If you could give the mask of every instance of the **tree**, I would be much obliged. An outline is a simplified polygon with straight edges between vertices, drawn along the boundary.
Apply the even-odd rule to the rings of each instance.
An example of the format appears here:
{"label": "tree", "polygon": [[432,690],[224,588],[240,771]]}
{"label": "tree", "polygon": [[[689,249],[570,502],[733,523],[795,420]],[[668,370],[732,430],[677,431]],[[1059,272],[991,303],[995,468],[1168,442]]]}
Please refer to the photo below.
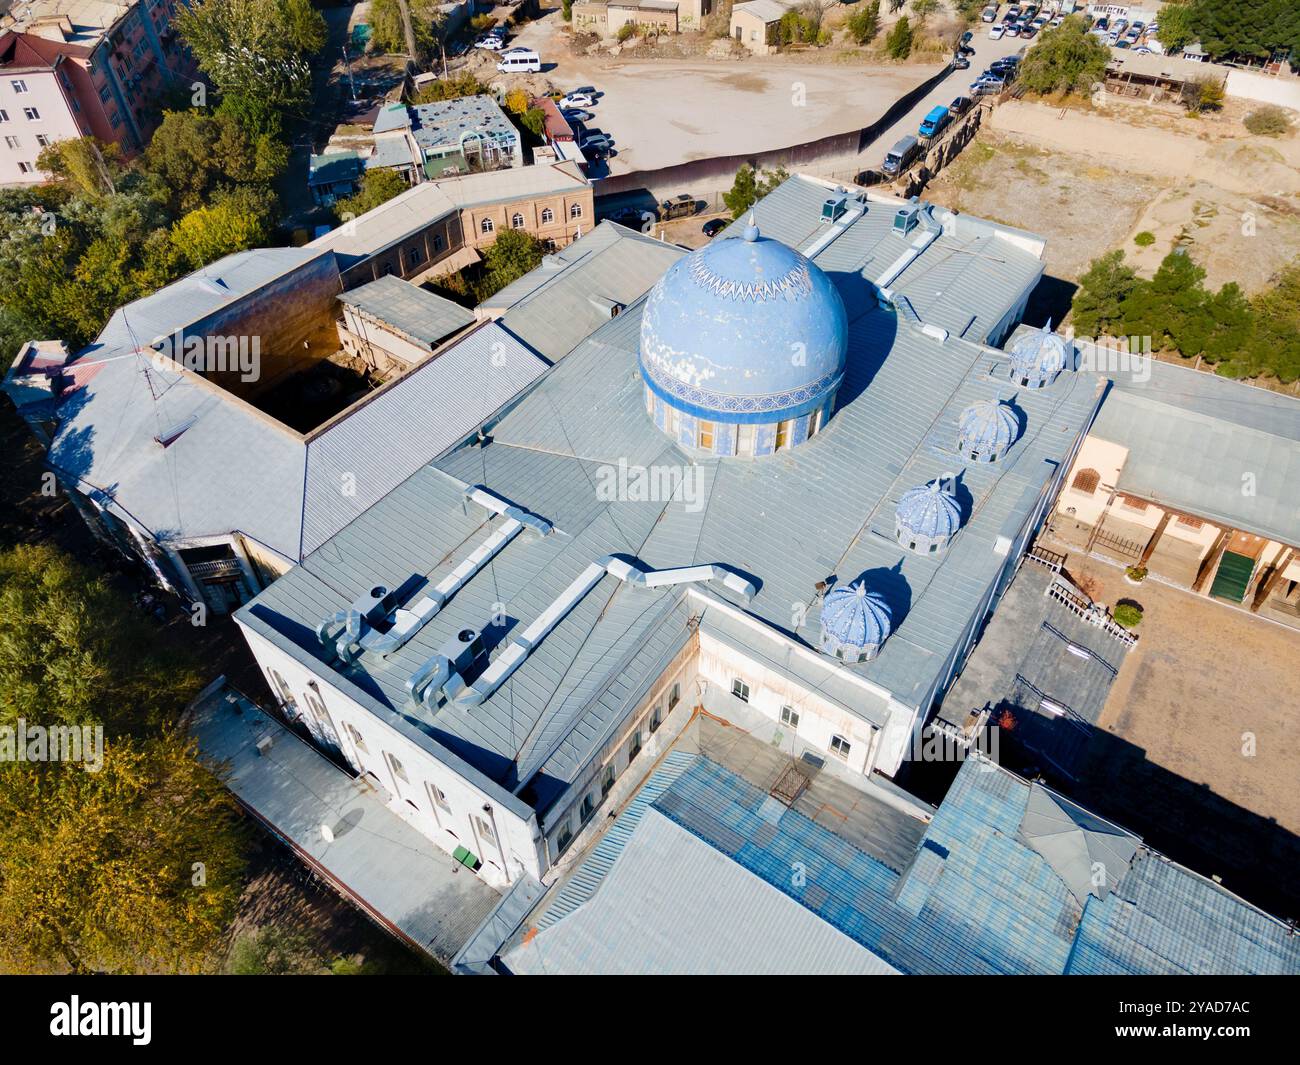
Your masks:
{"label": "tree", "polygon": [[1020,66],[1019,82],[1029,91],[1041,94],[1058,92],[1071,93],[1090,93],[1095,85],[1102,81],[1109,58],[1109,49],[1088,32],[1082,18],[1071,15],[1060,26],[1043,32],[1037,45],[1029,50]]}
{"label": "tree", "polygon": [[733,219],[739,218],[759,200],[788,178],[788,172],[783,168],[760,173],[746,163],[738,169],[732,188],[722,196],[725,204],[731,211]]}
{"label": "tree", "polygon": [[268,242],[270,230],[270,196],[263,192],[245,187],[223,191],[217,194],[210,205],[197,208],[182,216],[171,230],[172,243],[190,270],[196,270],[227,255],[260,246]]}
{"label": "tree", "polygon": [[230,113],[221,111],[214,115],[192,110],[164,112],[162,123],[154,133],[144,157],[144,167],[165,184],[176,207],[183,211],[197,208],[209,200],[216,189],[227,184],[264,184],[277,177],[287,166],[288,150],[278,139],[266,133],[251,133]]}
{"label": "tree", "polygon": [[896,60],[904,60],[910,55],[913,44],[913,32],[907,16],[902,16],[893,26],[886,38],[886,50],[889,56]]}
{"label": "tree", "polygon": [[1177,52],[1196,40],[1196,32],[1193,26],[1193,3],[1169,2],[1160,10],[1158,22],[1158,40],[1166,52]]}
{"label": "tree", "polygon": [[[182,9],[176,16],[176,26],[198,61],[201,70],[214,81],[226,105],[250,128],[259,132],[275,132],[280,113],[303,110],[311,95],[310,69],[298,42],[313,39],[310,30],[294,23],[280,0],[202,0]],[[298,24],[308,21],[299,14]]]}
{"label": "tree", "polygon": [[1207,75],[1194,78],[1184,83],[1181,93],[1182,102],[1191,112],[1202,112],[1221,109],[1225,99],[1224,81],[1212,75]]}
{"label": "tree", "polygon": [[878,35],[880,27],[880,0],[870,0],[869,4],[863,2],[847,21],[847,27],[850,37],[859,45],[866,45]]}
{"label": "tree", "polygon": [[538,239],[523,230],[508,229],[501,232],[485,253],[483,278],[476,292],[477,297],[480,302],[519,278],[540,266],[544,253],[542,244]]}
{"label": "tree", "polygon": [[[426,64],[440,47],[447,20],[439,0],[407,0],[415,52],[413,59],[419,64]],[[406,34],[406,23],[399,0],[373,0],[370,11],[371,37],[375,47],[387,53],[408,54],[409,45]]]}
{"label": "tree", "polygon": [[66,182],[82,194],[93,198],[113,193],[123,168],[120,147],[117,143],[104,144],[91,137],[79,137],[56,141],[42,150],[37,161],[38,169],[47,173],[56,181]]}
{"label": "tree", "polygon": [[1131,293],[1138,282],[1136,273],[1125,263],[1123,250],[1114,250],[1093,261],[1088,270],[1081,278],[1072,303],[1073,324],[1077,333],[1086,336],[1098,336],[1110,334],[1122,321],[1121,306]]}
{"label": "tree", "polygon": [[469,96],[491,93],[490,87],[478,81],[472,73],[466,72],[451,78],[442,78],[428,82],[421,87],[412,98],[412,103],[417,104],[437,102]]}
{"label": "tree", "polygon": [[328,41],[328,27],[322,14],[312,5],[311,0],[282,0],[282,10],[288,34],[289,43],[302,55],[315,55],[323,49]]}
{"label": "tree", "polygon": [[338,201],[335,208],[337,216],[341,219],[356,218],[379,206],[409,188],[405,180],[395,171],[384,169],[367,170],[362,177],[360,191],[354,196]]}
{"label": "tree", "polygon": [[0,968],[18,972],[53,971],[101,972],[194,971],[206,968],[238,901],[243,867],[243,838],[234,802],[174,722],[201,682],[196,663],[179,650],[168,646],[97,573],[48,546],[24,546],[0,555],[0,725],[101,726],[102,743],[89,736],[80,761],[0,759]]}
{"label": "tree", "polygon": [[572,18],[572,8],[573,0],[562,0],[561,9],[562,18],[566,22],[571,22]]}

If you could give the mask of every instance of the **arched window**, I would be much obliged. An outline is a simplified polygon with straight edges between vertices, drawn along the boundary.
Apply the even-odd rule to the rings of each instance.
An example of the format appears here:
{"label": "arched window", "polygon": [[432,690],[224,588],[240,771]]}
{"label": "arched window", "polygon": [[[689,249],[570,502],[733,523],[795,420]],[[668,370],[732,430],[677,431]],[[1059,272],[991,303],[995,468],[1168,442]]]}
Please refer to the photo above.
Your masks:
{"label": "arched window", "polygon": [[582,205],[579,203],[575,203],[570,206],[569,214],[571,219],[576,219],[582,217]]}
{"label": "arched window", "polygon": [[512,215],[511,222],[512,229],[523,229],[525,224],[524,216],[520,213],[517,212]]}
{"label": "arched window", "polygon": [[492,219],[484,217],[481,222],[481,232],[484,234],[490,233],[494,231],[494,224]]}
{"label": "arched window", "polygon": [[554,212],[549,208],[544,208],[541,213],[541,224],[550,224],[554,222]]}

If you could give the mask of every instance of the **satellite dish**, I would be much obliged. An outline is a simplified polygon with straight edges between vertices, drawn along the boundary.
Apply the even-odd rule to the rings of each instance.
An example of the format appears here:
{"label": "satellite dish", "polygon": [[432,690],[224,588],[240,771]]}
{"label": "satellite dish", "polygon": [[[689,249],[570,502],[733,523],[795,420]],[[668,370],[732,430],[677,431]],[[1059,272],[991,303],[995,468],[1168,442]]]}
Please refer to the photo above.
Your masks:
{"label": "satellite dish", "polygon": [[323,840],[327,843],[332,843],[335,838],[333,830],[329,824],[322,823],[320,827],[320,833]]}

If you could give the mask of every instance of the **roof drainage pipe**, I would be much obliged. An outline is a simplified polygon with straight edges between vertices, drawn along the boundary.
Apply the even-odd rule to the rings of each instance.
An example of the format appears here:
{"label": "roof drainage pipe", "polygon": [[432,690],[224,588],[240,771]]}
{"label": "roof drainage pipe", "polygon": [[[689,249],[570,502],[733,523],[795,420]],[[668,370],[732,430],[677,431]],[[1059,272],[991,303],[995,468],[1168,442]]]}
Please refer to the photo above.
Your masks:
{"label": "roof drainage pipe", "polygon": [[529,655],[543,640],[607,574],[624,582],[652,588],[694,582],[715,582],[748,601],[757,593],[751,582],[723,566],[710,564],[659,570],[646,570],[631,562],[609,554],[590,564],[546,609],[542,614],[497,657],[472,685],[467,685],[456,675],[450,677],[446,691],[461,706],[476,706],[484,702],[522,665]]}

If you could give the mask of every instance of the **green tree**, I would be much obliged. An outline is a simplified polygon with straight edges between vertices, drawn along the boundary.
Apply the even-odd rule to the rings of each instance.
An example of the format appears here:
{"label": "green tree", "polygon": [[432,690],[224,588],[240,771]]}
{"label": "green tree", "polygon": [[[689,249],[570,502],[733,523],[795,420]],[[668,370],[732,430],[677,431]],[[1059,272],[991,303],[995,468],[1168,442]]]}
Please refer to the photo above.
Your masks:
{"label": "green tree", "polygon": [[562,0],[561,9],[562,18],[566,22],[571,22],[572,18],[572,8],[573,0]]}
{"label": "green tree", "polygon": [[75,191],[92,198],[114,193],[123,169],[120,146],[115,143],[104,144],[91,137],[79,137],[56,141],[42,150],[37,161],[38,168],[47,173],[56,181],[67,182]]}
{"label": "green tree", "polygon": [[887,36],[885,44],[888,55],[895,60],[904,60],[910,56],[913,45],[913,32],[907,16],[902,16],[894,25]]}
{"label": "green tree", "polygon": [[788,173],[783,167],[760,173],[747,164],[741,166],[738,170],[731,189],[723,195],[724,203],[732,213],[733,219],[739,218],[759,200],[788,178]]}
{"label": "green tree", "polygon": [[243,933],[233,942],[226,965],[226,971],[233,975],[313,975],[325,972],[325,961],[305,934],[272,926]]}
{"label": "green tree", "polygon": [[1072,303],[1073,324],[1077,333],[1084,336],[1098,336],[1112,334],[1122,321],[1121,307],[1138,283],[1137,274],[1125,263],[1123,250],[1114,250],[1093,261],[1088,270],[1081,278]]}
{"label": "green tree", "polygon": [[1109,49],[1088,32],[1082,19],[1077,16],[1068,16],[1060,26],[1043,32],[1037,45],[1029,50],[1021,64],[1019,82],[1029,91],[1041,94],[1058,92],[1071,93],[1088,93],[1103,79],[1110,56]]}
{"label": "green tree", "polygon": [[1157,37],[1166,52],[1177,52],[1196,40],[1196,32],[1193,25],[1193,3],[1167,2],[1159,12]]}
{"label": "green tree", "polygon": [[[102,743],[83,748],[83,762],[0,759],[0,969],[22,972],[71,970],[81,972],[197,971],[208,967],[238,900],[243,867],[243,839],[235,804],[217,778],[199,761],[194,744],[175,725],[180,712],[201,683],[196,663],[183,651],[167,645],[97,573],[48,546],[22,546],[0,555],[0,725],[102,726]],[[195,882],[195,862],[203,863],[201,882]]]}
{"label": "green tree", "polygon": [[540,240],[523,230],[507,229],[500,233],[484,255],[484,267],[482,279],[476,290],[476,296],[480,302],[542,264],[544,250]]}
{"label": "green tree", "polygon": [[1182,102],[1191,112],[1202,112],[1216,110],[1222,108],[1226,95],[1223,81],[1212,74],[1194,78],[1184,83],[1181,95]]}
{"label": "green tree", "polygon": [[490,86],[483,84],[470,72],[465,72],[454,77],[437,79],[426,83],[414,94],[411,102],[415,104],[430,103],[483,94],[491,92]]}
{"label": "green tree", "polygon": [[287,166],[288,150],[277,138],[265,133],[250,133],[232,114],[222,111],[214,115],[192,110],[164,112],[162,123],[154,133],[144,157],[144,167],[160,179],[167,188],[175,207],[182,211],[194,209],[208,201],[216,189],[227,184],[264,184],[278,176]]}
{"label": "green tree", "polygon": [[338,201],[335,206],[336,215],[342,220],[358,217],[377,207],[403,192],[409,187],[404,179],[395,171],[384,169],[367,170],[362,177],[360,191],[354,196]]}
{"label": "green tree", "polygon": [[290,43],[300,53],[306,55],[315,55],[323,49],[328,41],[328,27],[322,14],[312,5],[311,0],[282,0],[282,9]]}
{"label": "green tree", "polygon": [[880,0],[871,0],[867,3],[861,3],[847,21],[847,27],[850,37],[859,45],[866,45],[878,35],[880,27]]}
{"label": "green tree", "polygon": [[[426,64],[440,50],[446,27],[446,19],[440,0],[408,0],[415,41],[417,63]],[[399,0],[373,0],[368,18],[371,26],[371,39],[375,48],[389,54],[405,54],[407,50],[405,33]]]}
{"label": "green tree", "polygon": [[188,212],[179,219],[171,230],[172,242],[188,269],[195,270],[227,255],[263,245],[268,242],[270,230],[270,197],[264,191],[246,188],[224,190],[215,196],[212,203]]}

